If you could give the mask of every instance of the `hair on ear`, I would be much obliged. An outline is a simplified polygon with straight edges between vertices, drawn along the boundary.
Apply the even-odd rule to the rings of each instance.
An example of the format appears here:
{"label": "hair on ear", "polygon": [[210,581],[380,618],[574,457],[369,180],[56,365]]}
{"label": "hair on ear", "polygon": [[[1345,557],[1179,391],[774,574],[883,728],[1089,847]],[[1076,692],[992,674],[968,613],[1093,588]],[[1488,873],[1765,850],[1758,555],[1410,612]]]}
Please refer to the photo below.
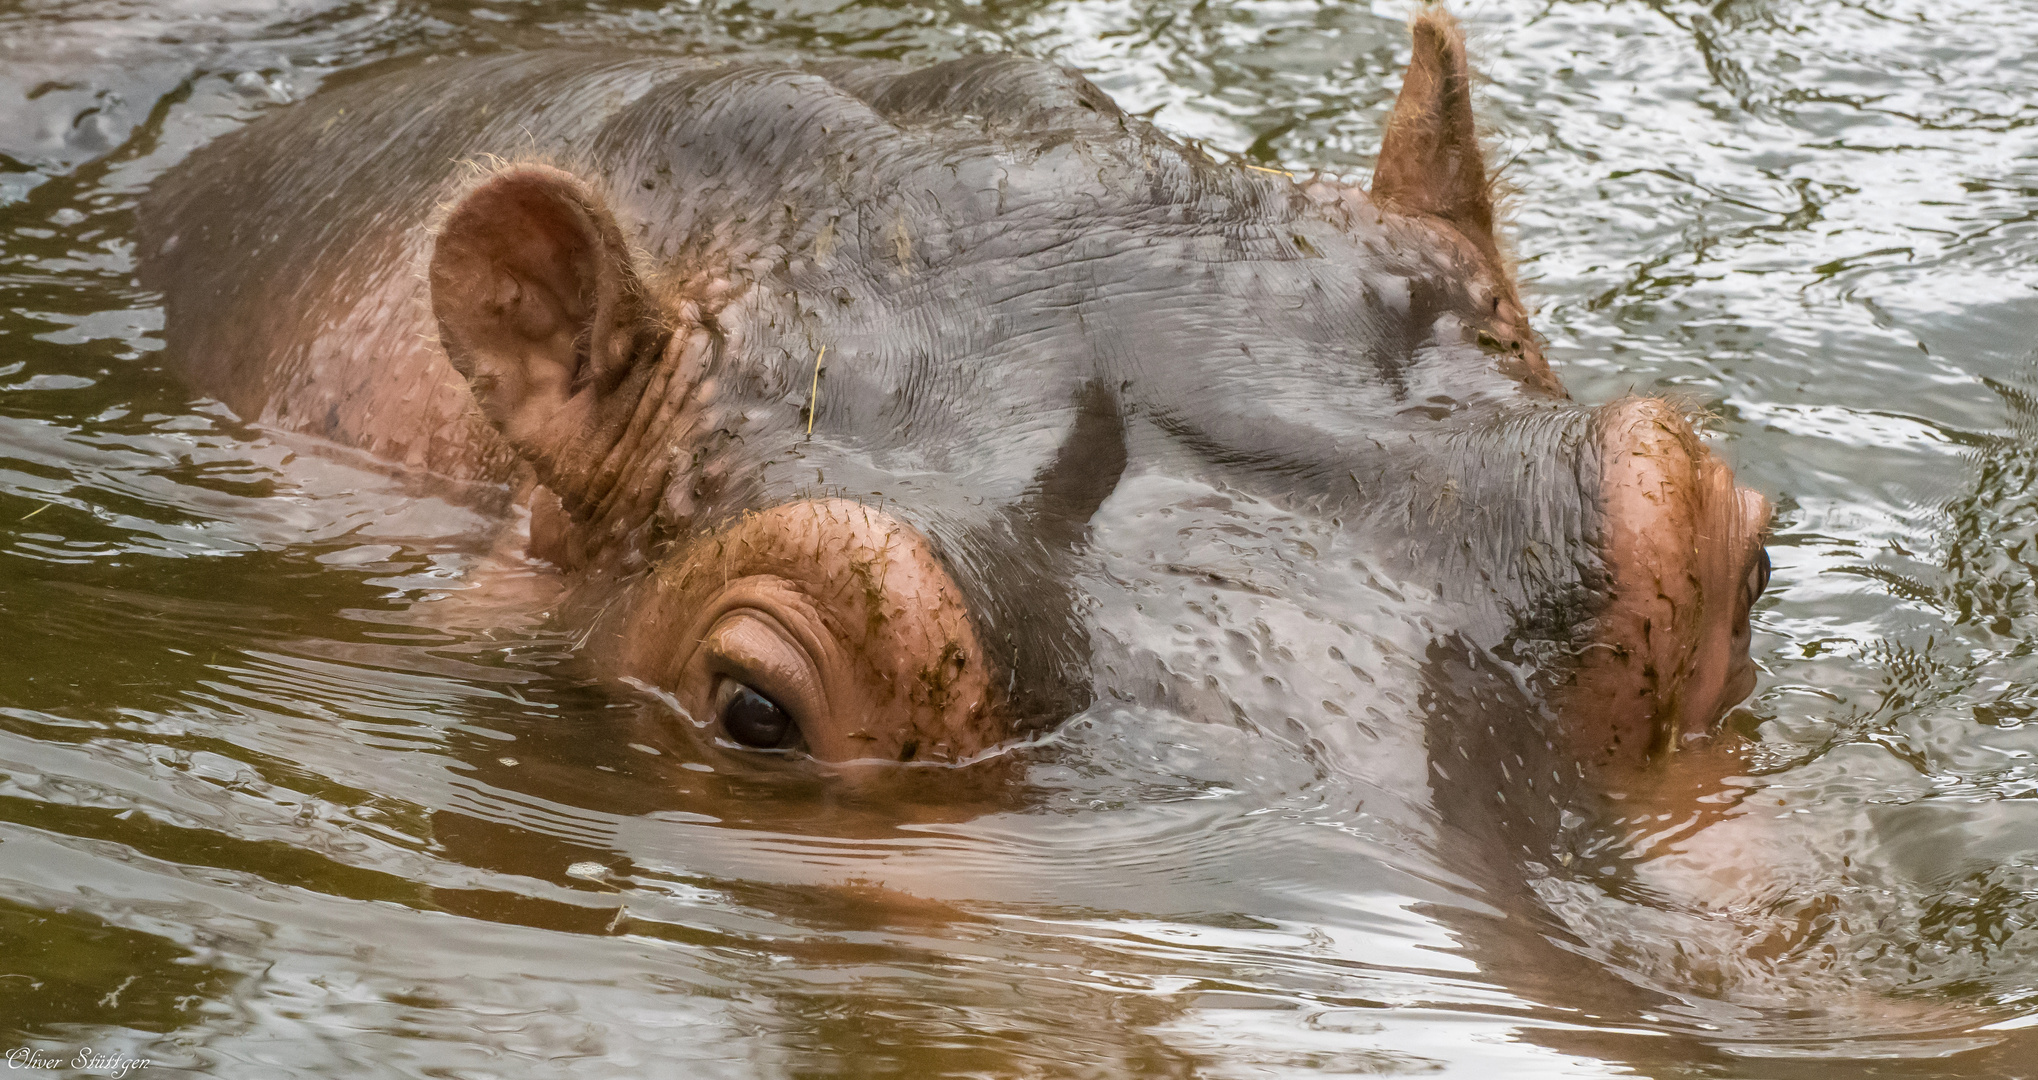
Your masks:
{"label": "hair on ear", "polygon": [[648,307],[620,228],[598,195],[578,177],[548,166],[526,164],[503,169],[483,180],[456,203],[438,231],[429,270],[432,305],[449,360],[469,381],[483,411],[513,443],[526,443],[581,387],[611,385],[629,366]]}
{"label": "hair on ear", "polygon": [[1493,198],[1473,116],[1470,74],[1462,30],[1456,20],[1440,7],[1427,7],[1412,19],[1413,54],[1400,93],[1386,127],[1370,193],[1375,201],[1403,211],[1435,216],[1451,223],[1481,246],[1495,246]]}

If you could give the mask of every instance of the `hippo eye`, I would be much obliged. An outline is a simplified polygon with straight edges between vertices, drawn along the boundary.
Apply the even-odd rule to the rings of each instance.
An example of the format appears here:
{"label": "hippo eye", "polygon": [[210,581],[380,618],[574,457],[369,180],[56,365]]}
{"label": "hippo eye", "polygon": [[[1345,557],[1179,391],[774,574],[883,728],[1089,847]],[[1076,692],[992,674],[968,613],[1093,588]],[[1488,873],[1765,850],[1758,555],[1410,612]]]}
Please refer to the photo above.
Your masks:
{"label": "hippo eye", "polygon": [[718,711],[723,729],[732,740],[742,745],[758,749],[788,749],[799,741],[800,730],[788,712],[775,702],[751,688],[733,680],[724,679],[720,687]]}

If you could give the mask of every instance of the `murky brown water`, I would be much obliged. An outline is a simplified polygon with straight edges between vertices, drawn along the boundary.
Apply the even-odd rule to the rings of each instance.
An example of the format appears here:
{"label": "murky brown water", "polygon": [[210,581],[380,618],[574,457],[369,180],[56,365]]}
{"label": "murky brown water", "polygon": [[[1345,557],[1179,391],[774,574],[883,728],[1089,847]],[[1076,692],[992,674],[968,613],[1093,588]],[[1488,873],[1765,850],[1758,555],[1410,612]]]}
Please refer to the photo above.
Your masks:
{"label": "murky brown water", "polygon": [[406,54],[598,43],[703,51],[755,46],[930,60],[992,47],[1060,57],[1172,131],[1262,163],[1364,177],[1405,58],[1404,6],[1303,3],[655,3],[29,2],[0,5],[0,1047],[148,1057],[146,1076],[1284,1075],[1374,1073],[1796,1077],[2038,1076],[2038,384],[2028,362],[2038,313],[2038,4],[1966,3],[1465,3],[1495,148],[1516,191],[1517,248],[1563,377],[1582,400],[1665,390],[1704,406],[1743,479],[1777,498],[1776,581],[1756,616],[1761,691],[1733,721],[1759,738],[1760,774],[1735,812],[1690,837],[1657,820],[1590,835],[1575,854],[1608,872],[1499,882],[1463,877],[1417,809],[1355,799],[1352,778],[1282,730],[1198,724],[1137,703],[1100,705],[992,778],[916,774],[864,791],[725,759],[677,762],[602,736],[661,706],[601,689],[575,671],[572,643],[489,557],[484,512],[237,422],[154,365],[161,310],[131,283],[134,195],[192,147],[363,63]]}

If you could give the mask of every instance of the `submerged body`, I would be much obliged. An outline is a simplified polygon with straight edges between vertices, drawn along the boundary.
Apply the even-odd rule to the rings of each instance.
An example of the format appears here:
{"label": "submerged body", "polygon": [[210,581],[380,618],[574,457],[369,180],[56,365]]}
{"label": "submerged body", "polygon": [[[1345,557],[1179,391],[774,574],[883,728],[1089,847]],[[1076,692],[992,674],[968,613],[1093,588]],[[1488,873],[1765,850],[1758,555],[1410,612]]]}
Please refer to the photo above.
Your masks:
{"label": "submerged body", "polygon": [[[1138,563],[1291,605],[1296,623],[1248,652],[1283,698],[1270,708],[1378,736],[1358,701],[1388,666],[1498,673],[1527,733],[1588,774],[1657,764],[1751,689],[1746,613],[1763,584],[1764,501],[1739,487],[1668,405],[1640,398],[1595,408],[1571,402],[1544,362],[1496,242],[1456,27],[1429,13],[1370,192],[1210,161],[1124,113],[1078,75],[1025,59],[980,56],[929,69],[544,52],[420,65],[337,89],[218,141],[162,180],[144,209],[143,280],[166,294],[171,349],[199,386],[249,418],[358,446],[426,471],[513,485],[532,507],[532,549],[567,575],[565,618],[588,624],[588,650],[611,672],[671,692],[693,718],[742,747],[803,748],[822,760],[960,761],[1076,712],[1098,693],[1185,703],[1215,687],[1201,631],[1142,607]],[[1223,517],[1244,513],[1335,538],[1286,553],[1302,569],[1273,573],[1224,538]],[[1137,518],[1159,543],[1127,560],[1111,530]]]}

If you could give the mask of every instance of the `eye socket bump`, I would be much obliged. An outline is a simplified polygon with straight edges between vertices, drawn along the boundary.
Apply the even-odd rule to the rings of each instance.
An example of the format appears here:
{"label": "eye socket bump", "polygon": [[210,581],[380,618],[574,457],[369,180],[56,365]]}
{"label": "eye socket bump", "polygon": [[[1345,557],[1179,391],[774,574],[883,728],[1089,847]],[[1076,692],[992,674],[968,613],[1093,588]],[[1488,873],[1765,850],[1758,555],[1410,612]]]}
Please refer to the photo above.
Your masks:
{"label": "eye socket bump", "polygon": [[755,749],[767,750],[792,749],[802,745],[801,729],[788,711],[770,698],[737,680],[724,677],[717,682],[715,713],[725,734],[734,742]]}
{"label": "eye socket bump", "polygon": [[1759,548],[1755,563],[1750,567],[1748,579],[1748,603],[1752,604],[1757,599],[1765,592],[1771,577],[1771,562],[1765,548]]}

